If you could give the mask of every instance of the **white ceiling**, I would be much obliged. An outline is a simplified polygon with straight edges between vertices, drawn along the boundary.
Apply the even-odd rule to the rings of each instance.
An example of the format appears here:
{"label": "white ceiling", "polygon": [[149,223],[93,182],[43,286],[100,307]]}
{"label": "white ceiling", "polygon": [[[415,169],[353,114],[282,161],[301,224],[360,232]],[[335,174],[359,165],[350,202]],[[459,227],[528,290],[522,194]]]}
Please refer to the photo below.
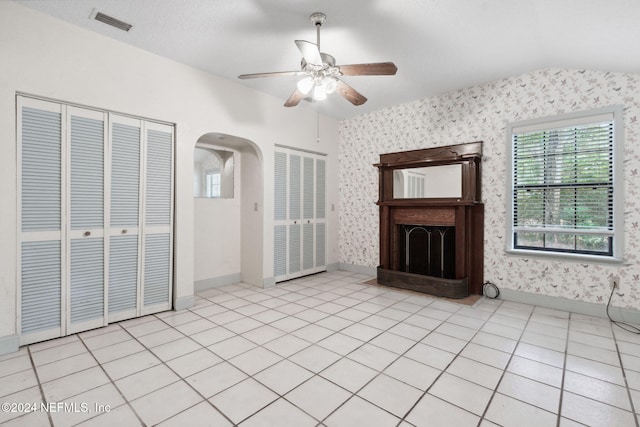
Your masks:
{"label": "white ceiling", "polygon": [[[635,73],[640,72],[640,1],[636,0],[102,0],[15,0],[25,5],[107,36],[212,73],[275,96],[284,102],[295,88],[296,77],[285,77],[244,80],[236,79],[239,74],[276,71],[298,70],[301,56],[294,43],[295,38],[315,42],[315,28],[308,19],[311,13],[320,11],[328,15],[321,34],[321,50],[334,56],[338,64],[393,61],[399,68],[396,76],[377,76],[343,77],[345,81],[369,98],[363,106],[355,107],[335,94],[325,101],[313,105],[306,102],[295,108],[316,108],[323,113],[339,119],[547,67],[587,69]],[[125,33],[90,18],[95,10],[133,24],[131,31]]]}

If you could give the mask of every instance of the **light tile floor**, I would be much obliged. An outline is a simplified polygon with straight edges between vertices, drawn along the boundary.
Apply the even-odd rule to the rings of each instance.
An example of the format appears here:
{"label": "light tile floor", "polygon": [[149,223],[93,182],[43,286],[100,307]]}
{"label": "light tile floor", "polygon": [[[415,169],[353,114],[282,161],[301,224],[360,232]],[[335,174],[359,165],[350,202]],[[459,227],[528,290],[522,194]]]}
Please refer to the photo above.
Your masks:
{"label": "light tile floor", "polygon": [[[362,284],[369,277],[341,271],[293,280],[264,291],[241,283],[200,293],[194,308],[178,312],[165,312],[74,335],[21,348],[19,352],[0,357],[0,424],[25,426],[56,425],[134,426],[139,425],[183,426],[197,425],[224,426],[458,426],[637,426],[640,403],[640,337],[619,329],[603,319],[498,300],[482,299],[470,307],[414,293]],[[48,413],[38,406],[42,402],[49,404]]]}

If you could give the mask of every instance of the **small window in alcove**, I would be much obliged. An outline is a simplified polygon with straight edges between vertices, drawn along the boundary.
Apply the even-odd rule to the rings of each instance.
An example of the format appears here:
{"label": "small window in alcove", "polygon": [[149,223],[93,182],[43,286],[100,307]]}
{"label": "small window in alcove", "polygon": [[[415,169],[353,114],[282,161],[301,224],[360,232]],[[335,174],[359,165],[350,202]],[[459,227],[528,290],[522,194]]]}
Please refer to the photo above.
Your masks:
{"label": "small window in alcove", "polygon": [[211,198],[234,198],[234,161],[233,152],[225,150],[201,146],[197,146],[194,150],[194,197]]}

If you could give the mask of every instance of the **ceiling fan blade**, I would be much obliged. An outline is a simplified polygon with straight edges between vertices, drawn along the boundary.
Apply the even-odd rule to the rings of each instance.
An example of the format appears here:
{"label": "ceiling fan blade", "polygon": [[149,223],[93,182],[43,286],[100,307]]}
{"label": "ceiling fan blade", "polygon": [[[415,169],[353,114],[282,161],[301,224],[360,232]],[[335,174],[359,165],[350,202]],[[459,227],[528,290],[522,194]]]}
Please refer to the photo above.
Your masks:
{"label": "ceiling fan blade", "polygon": [[301,40],[295,40],[295,43],[302,54],[303,57],[307,63],[318,66],[322,66],[323,62],[317,45],[313,43],[307,41]]}
{"label": "ceiling fan blade", "polygon": [[297,88],[287,100],[284,105],[286,107],[292,107],[298,105],[301,100],[305,98],[305,94],[300,91]]}
{"label": "ceiling fan blade", "polygon": [[342,75],[351,76],[378,75],[395,75],[397,71],[396,65],[392,62],[384,62],[380,63],[355,64],[345,65],[340,65],[339,68]]}
{"label": "ceiling fan blade", "polygon": [[249,79],[267,77],[291,76],[305,75],[305,73],[298,71],[283,71],[281,72],[271,72],[263,73],[247,74],[239,75],[238,78],[241,79]]}
{"label": "ceiling fan blade", "polygon": [[346,83],[341,80],[337,79],[337,84],[336,91],[343,97],[354,105],[357,106],[364,104],[368,99]]}

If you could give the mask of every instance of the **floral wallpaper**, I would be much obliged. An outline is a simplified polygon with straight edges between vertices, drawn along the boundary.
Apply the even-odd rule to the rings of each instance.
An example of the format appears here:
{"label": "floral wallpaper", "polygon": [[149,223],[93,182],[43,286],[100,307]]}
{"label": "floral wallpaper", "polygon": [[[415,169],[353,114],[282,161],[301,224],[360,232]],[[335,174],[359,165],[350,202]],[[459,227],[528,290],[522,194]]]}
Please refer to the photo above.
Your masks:
{"label": "floral wallpaper", "polygon": [[[339,124],[339,240],[340,262],[373,268],[378,265],[378,207],[374,204],[378,196],[377,168],[371,166],[379,160],[378,154],[483,140],[482,179],[482,198],[485,205],[485,248],[484,277],[500,287],[537,294],[605,304],[610,296],[609,277],[614,274],[620,277],[620,289],[612,304],[620,307],[640,309],[640,261],[638,255],[640,212],[637,201],[640,188],[640,121],[640,75],[579,70],[544,69],[522,75],[424,99],[344,120]],[[611,105],[624,105],[625,259],[624,264],[585,263],[513,256],[505,252],[506,123],[602,107]]]}

